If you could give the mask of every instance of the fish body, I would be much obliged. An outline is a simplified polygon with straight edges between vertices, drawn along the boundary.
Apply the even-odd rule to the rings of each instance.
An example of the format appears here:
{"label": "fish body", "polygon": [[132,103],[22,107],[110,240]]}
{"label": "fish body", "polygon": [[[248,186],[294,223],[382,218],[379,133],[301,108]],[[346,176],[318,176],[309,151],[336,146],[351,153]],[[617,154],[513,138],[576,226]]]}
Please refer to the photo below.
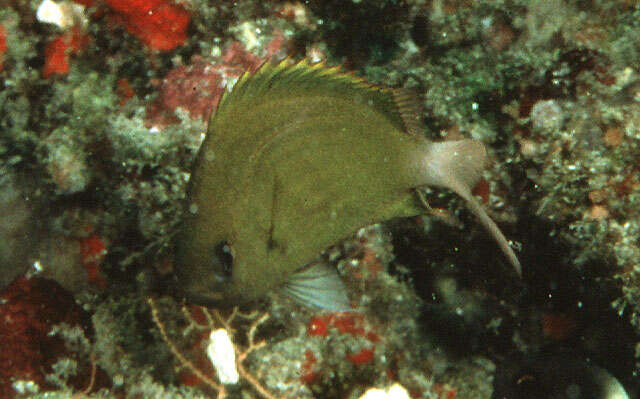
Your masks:
{"label": "fish body", "polygon": [[[362,226],[392,218],[417,215],[425,211],[415,199],[415,187],[437,185],[448,187],[474,201],[468,189],[483,168],[485,156],[483,145],[474,140],[434,143],[412,132],[415,119],[403,113],[401,102],[391,89],[373,87],[355,77],[321,65],[310,65],[304,62],[293,65],[284,62],[279,64],[268,63],[252,74],[244,74],[232,91],[224,96],[210,121],[208,132],[194,164],[187,194],[187,210],[177,245],[175,262],[180,288],[189,300],[204,304],[236,303],[258,299],[274,288],[296,280],[296,276],[333,283],[334,278],[325,279],[326,269],[319,273],[299,273],[305,266],[313,264],[324,249],[347,237]],[[455,181],[449,183],[451,173],[456,174]]]}

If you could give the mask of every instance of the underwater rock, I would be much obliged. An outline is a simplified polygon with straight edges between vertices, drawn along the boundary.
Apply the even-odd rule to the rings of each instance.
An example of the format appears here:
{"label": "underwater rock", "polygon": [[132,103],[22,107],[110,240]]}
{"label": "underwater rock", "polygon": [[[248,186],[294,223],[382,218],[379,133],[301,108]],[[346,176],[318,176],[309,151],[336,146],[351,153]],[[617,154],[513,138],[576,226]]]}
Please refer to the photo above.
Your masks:
{"label": "underwater rock", "polygon": [[0,209],[2,209],[2,218],[0,218],[0,289],[8,284],[15,278],[27,270],[36,250],[37,241],[36,236],[36,227],[32,201],[30,201],[29,194],[20,187],[15,178],[6,168],[0,167]]}

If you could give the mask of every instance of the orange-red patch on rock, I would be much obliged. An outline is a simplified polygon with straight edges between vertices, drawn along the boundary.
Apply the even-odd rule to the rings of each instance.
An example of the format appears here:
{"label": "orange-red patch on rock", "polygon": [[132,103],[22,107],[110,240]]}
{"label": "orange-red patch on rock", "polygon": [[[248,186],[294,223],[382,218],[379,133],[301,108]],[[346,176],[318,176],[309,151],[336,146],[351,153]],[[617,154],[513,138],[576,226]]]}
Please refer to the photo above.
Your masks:
{"label": "orange-red patch on rock", "polygon": [[0,25],[0,72],[2,71],[4,67],[3,65],[4,55],[7,49],[8,49],[6,37],[6,30],[4,26]]}
{"label": "orange-red patch on rock", "polygon": [[117,14],[119,20],[127,31],[135,36],[151,49],[162,51],[172,50],[184,44],[188,38],[187,31],[190,21],[190,13],[183,7],[166,0],[106,0],[107,5]]}
{"label": "orange-red patch on rock", "polygon": [[79,28],[75,27],[70,31],[65,33],[57,37],[46,45],[44,52],[45,58],[45,63],[42,72],[42,77],[47,78],[56,75],[66,75],[69,71],[70,66],[69,61],[70,56],[75,55],[85,48],[89,42],[89,36]]}

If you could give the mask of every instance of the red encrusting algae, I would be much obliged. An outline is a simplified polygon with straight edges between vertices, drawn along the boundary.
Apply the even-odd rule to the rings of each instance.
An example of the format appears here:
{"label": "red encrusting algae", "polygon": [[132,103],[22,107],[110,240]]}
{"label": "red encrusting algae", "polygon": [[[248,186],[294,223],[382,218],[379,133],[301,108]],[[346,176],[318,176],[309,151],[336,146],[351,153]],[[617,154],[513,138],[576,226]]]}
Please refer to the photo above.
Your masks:
{"label": "red encrusting algae", "polygon": [[365,348],[355,353],[349,354],[347,356],[348,360],[355,365],[363,365],[369,363],[373,360],[374,356],[374,348]]}
{"label": "red encrusting algae", "polygon": [[75,27],[70,31],[65,33],[57,37],[46,45],[45,50],[45,63],[42,72],[43,78],[48,78],[54,75],[66,75],[69,71],[69,57],[78,53],[86,47],[89,42],[89,38],[87,34],[83,32],[80,28]]}
{"label": "red encrusting algae", "polygon": [[82,5],[86,7],[90,7],[93,6],[94,2],[94,0],[72,0],[76,3]]}
{"label": "red encrusting algae", "polygon": [[[52,372],[51,366],[62,357],[72,357],[76,356],[67,350],[63,341],[57,336],[50,334],[52,327],[61,323],[65,323],[72,327],[79,325],[87,336],[92,334],[89,315],[75,302],[73,296],[56,282],[45,279],[20,277],[0,292],[0,368],[0,398],[11,398],[15,396],[13,382],[18,380],[31,381],[38,385],[41,391],[53,388],[45,379],[45,375]],[[89,383],[91,371],[88,359],[77,359],[79,363],[79,373],[70,383],[77,389],[84,389]]]}
{"label": "red encrusting algae", "polygon": [[116,83],[116,92],[119,97],[119,105],[123,105],[131,98],[136,94],[128,79],[124,78],[120,78]]}
{"label": "red encrusting algae", "polygon": [[3,63],[4,59],[4,55],[6,51],[8,48],[6,38],[6,30],[4,26],[0,25],[0,72],[2,71],[4,67]]}
{"label": "red encrusting algae", "polygon": [[116,20],[120,22],[129,33],[135,36],[148,47],[153,50],[165,51],[172,50],[184,44],[187,40],[187,29],[191,19],[190,14],[186,9],[167,0],[106,0],[107,5],[116,13]]}
{"label": "red encrusting algae", "polygon": [[246,50],[242,44],[234,41],[223,55],[220,63],[213,63],[200,56],[193,57],[189,65],[180,65],[169,72],[162,81],[158,89],[158,99],[147,108],[147,127],[162,127],[179,122],[174,110],[181,108],[187,111],[191,117],[206,120],[215,108],[226,89],[227,84],[235,80],[247,70],[255,71],[265,60],[254,55]]}
{"label": "red encrusting algae", "polygon": [[[329,335],[330,329],[334,329],[341,334],[347,334],[352,336],[365,338],[370,344],[356,352],[346,354],[347,360],[355,366],[361,366],[369,363],[373,361],[375,357],[375,344],[381,342],[382,338],[375,332],[371,330],[363,315],[358,313],[334,313],[326,315],[312,317],[307,326],[307,333],[311,336],[324,338]],[[308,350],[305,354],[305,359],[302,364],[301,369],[301,380],[306,383],[313,383],[319,376],[322,373],[311,367],[317,361],[313,354]]]}
{"label": "red encrusting algae", "polygon": [[376,333],[365,328],[365,320],[363,314],[353,313],[334,313],[329,315],[317,316],[311,318],[307,327],[307,331],[309,335],[314,336],[326,337],[330,328],[334,328],[340,333],[363,337],[373,343],[378,342],[382,339]]}
{"label": "red encrusting algae", "polygon": [[104,239],[96,235],[92,235],[80,241],[81,243],[81,248],[82,264],[87,273],[87,278],[89,282],[101,290],[107,289],[107,282],[102,273],[100,267],[107,253],[107,248]]}
{"label": "red encrusting algae", "polygon": [[326,337],[328,332],[327,320],[326,317],[322,317],[316,316],[311,319],[308,324],[307,331],[310,336],[315,336]]}
{"label": "red encrusting algae", "polygon": [[307,384],[311,384],[315,382],[319,376],[319,374],[315,367],[317,359],[312,351],[307,349],[305,352],[305,359],[301,366],[301,375],[300,377],[301,381]]}
{"label": "red encrusting algae", "polygon": [[433,392],[437,394],[437,398],[440,399],[455,399],[457,396],[457,388],[453,387],[448,384],[434,384],[433,387]]}

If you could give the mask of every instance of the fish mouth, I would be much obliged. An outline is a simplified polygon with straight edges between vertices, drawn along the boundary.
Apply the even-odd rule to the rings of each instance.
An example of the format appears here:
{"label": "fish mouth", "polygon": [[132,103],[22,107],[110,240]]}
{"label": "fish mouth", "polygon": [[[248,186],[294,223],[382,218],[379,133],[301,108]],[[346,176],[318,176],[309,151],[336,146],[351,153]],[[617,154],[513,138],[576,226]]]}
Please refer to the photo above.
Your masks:
{"label": "fish mouth", "polygon": [[197,305],[207,307],[214,307],[218,308],[223,307],[231,307],[234,305],[224,298],[221,293],[213,293],[201,294],[182,291],[181,296],[186,302]]}
{"label": "fish mouth", "polygon": [[233,305],[220,291],[212,290],[195,289],[186,285],[177,280],[164,287],[163,294],[170,296],[180,301],[184,301],[188,303],[208,307],[229,307]]}

